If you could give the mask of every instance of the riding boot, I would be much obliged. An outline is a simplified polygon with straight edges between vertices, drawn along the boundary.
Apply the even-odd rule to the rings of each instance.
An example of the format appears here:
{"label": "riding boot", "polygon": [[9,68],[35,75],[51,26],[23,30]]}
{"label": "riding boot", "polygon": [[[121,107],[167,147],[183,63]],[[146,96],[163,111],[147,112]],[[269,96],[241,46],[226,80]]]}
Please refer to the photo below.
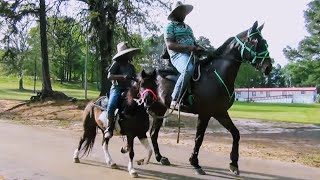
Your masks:
{"label": "riding boot", "polygon": [[108,121],[108,126],[104,132],[105,134],[105,138],[106,138],[110,139],[113,135],[113,133],[115,126],[115,119],[113,118],[109,118]]}

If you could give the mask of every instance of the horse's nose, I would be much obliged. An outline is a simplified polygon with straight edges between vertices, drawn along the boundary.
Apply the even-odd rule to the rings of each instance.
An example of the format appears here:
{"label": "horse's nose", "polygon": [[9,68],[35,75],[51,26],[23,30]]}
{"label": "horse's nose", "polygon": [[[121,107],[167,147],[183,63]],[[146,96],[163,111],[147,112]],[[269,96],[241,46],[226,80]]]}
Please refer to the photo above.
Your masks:
{"label": "horse's nose", "polygon": [[272,70],[272,66],[270,65],[271,66],[267,66],[265,70],[265,75],[269,75]]}

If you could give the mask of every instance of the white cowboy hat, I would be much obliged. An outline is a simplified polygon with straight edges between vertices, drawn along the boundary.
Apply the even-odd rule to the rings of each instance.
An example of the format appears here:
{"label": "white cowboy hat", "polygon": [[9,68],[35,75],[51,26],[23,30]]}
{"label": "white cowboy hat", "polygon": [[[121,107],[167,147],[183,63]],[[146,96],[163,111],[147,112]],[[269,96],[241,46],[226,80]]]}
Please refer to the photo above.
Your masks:
{"label": "white cowboy hat", "polygon": [[134,55],[134,53],[136,53],[141,49],[139,48],[129,48],[126,43],[127,42],[120,42],[117,46],[117,54],[111,59],[114,60],[115,60],[121,56],[125,55],[126,54]]}
{"label": "white cowboy hat", "polygon": [[193,9],[193,6],[188,4],[184,4],[180,1],[177,1],[177,2],[174,7],[172,11],[170,13],[168,17],[168,20],[173,20],[173,16],[175,12],[181,11],[184,10],[184,14],[185,12],[184,16],[188,15]]}

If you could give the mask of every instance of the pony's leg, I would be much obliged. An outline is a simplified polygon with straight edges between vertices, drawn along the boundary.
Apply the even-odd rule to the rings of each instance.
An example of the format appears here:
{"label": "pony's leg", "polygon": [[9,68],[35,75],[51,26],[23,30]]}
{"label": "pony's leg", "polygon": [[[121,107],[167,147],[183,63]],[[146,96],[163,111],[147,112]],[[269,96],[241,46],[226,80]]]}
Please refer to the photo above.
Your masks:
{"label": "pony's leg", "polygon": [[84,136],[82,136],[79,142],[78,147],[74,152],[74,156],[73,157],[74,163],[80,163],[79,157],[79,153],[82,145],[85,140],[83,137]]}
{"label": "pony's leg", "polygon": [[226,112],[227,113],[223,113],[215,115],[214,118],[218,120],[220,124],[226,128],[232,135],[233,139],[232,152],[231,150],[230,156],[231,162],[229,166],[231,173],[232,171],[235,175],[239,175],[240,173],[238,165],[239,153],[239,145],[240,135],[239,131],[233,123],[228,113]]}
{"label": "pony's leg", "polygon": [[150,160],[152,153],[152,149],[150,145],[146,135],[143,136],[139,137],[138,137],[141,143],[147,151],[147,156],[145,158],[138,161],[137,160],[138,165],[148,164]]}
{"label": "pony's leg", "polygon": [[199,164],[198,156],[200,147],[201,147],[206,129],[208,125],[209,119],[210,121],[210,116],[199,115],[198,118],[197,128],[195,140],[195,144],[192,155],[191,156],[189,159],[190,164],[193,166],[196,173],[197,174],[201,175],[205,175],[206,173],[204,172]]}
{"label": "pony's leg", "polygon": [[[170,165],[170,160],[169,162],[168,158],[164,157],[160,154],[160,152],[157,140],[158,140],[158,137],[159,131],[161,127],[163,122],[163,118],[159,119],[155,118],[153,118],[153,122],[152,126],[150,130],[150,134],[151,140],[154,150],[156,160],[162,164],[163,165]],[[162,114],[159,115],[162,116],[166,113],[165,112]]]}
{"label": "pony's leg", "polygon": [[127,136],[127,142],[129,149],[129,156],[128,171],[130,175],[130,176],[135,178],[139,176],[138,175],[134,168],[133,167],[134,149],[133,151],[134,139],[134,137],[130,136]]}
{"label": "pony's leg", "polygon": [[106,138],[105,137],[105,141],[104,141],[102,146],[103,148],[104,153],[106,162],[107,164],[108,165],[113,169],[117,168],[118,166],[114,163],[108,150],[108,144],[110,139]]}

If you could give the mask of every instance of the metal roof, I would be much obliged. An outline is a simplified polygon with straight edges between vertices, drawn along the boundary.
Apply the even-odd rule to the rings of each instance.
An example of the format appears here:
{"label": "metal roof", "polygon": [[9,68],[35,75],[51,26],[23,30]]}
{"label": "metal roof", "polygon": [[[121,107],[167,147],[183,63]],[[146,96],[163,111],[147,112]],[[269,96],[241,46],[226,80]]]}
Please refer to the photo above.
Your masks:
{"label": "metal roof", "polygon": [[[316,87],[291,87],[289,88],[249,88],[249,92],[250,91],[315,91],[317,90]],[[247,93],[248,89],[248,88],[237,88],[234,90],[238,92],[241,91],[246,91]]]}

